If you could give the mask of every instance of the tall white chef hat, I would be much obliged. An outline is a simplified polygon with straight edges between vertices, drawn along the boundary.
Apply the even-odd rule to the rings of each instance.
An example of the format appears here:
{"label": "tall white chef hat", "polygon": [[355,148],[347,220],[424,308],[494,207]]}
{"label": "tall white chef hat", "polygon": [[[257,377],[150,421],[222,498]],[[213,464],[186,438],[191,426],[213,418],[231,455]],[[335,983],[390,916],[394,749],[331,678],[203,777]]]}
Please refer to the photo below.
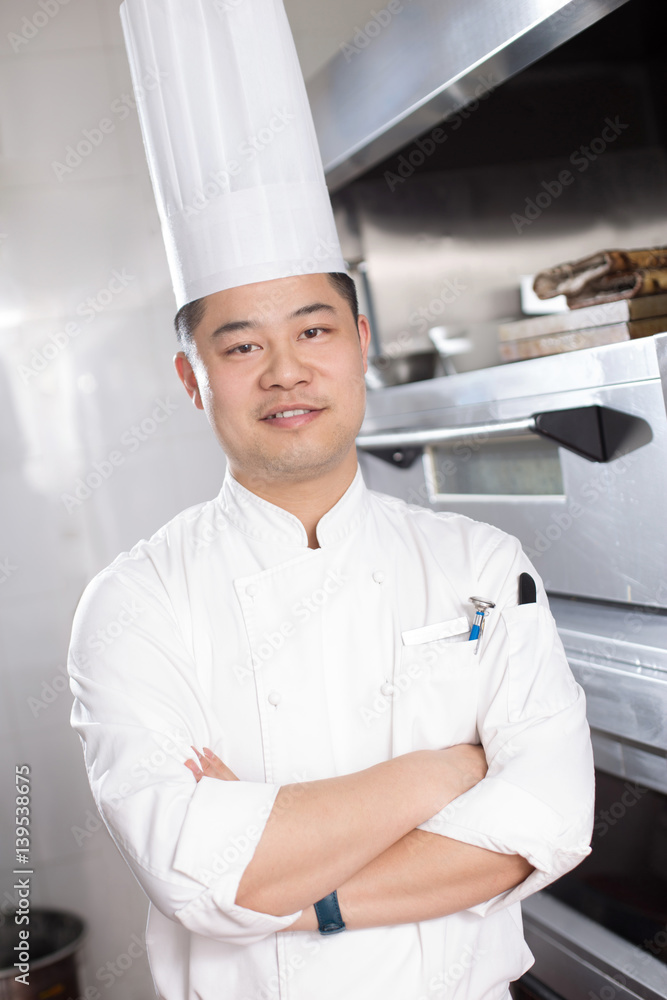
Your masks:
{"label": "tall white chef hat", "polygon": [[305,87],[282,0],[124,0],[121,16],[148,163],[157,204],[178,308],[195,299],[227,288],[296,274],[345,271]]}

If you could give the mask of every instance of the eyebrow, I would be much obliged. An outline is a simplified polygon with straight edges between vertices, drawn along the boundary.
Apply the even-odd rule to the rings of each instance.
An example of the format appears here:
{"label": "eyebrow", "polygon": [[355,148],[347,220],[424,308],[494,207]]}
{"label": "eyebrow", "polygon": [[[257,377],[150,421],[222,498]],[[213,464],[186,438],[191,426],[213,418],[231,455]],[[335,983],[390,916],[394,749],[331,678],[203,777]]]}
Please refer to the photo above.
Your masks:
{"label": "eyebrow", "polygon": [[[253,320],[238,320],[225,323],[212,332],[211,339],[230,334],[258,328],[261,324],[257,321]],[[290,314],[288,318],[292,319],[310,315],[317,312],[326,311],[335,314],[336,310],[334,306],[326,303],[315,302],[301,307]]]}
{"label": "eyebrow", "polygon": [[259,324],[255,321],[247,320],[240,320],[236,321],[232,321],[222,325],[212,332],[211,339],[228,334],[243,331],[243,330],[256,328]]}
{"label": "eyebrow", "polygon": [[296,318],[302,316],[309,315],[316,312],[324,311],[328,311],[335,314],[336,310],[332,305],[324,303],[317,302],[310,304],[301,307],[291,314],[289,318]]}

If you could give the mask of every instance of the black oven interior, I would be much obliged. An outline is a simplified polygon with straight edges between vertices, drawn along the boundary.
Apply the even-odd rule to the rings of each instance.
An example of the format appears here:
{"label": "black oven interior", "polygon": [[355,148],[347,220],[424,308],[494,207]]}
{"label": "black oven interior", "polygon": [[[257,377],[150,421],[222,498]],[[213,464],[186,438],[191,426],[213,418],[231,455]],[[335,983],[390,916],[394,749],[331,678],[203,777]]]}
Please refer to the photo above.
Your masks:
{"label": "black oven interior", "polygon": [[597,771],[595,823],[591,854],[573,871],[548,887],[545,891],[650,954],[667,964],[667,796],[631,781]]}
{"label": "black oven interior", "polygon": [[[596,775],[596,802],[594,831],[591,854],[573,871],[548,887],[543,893],[570,908],[566,913],[576,913],[589,920],[579,921],[581,935],[578,939],[581,960],[569,963],[567,948],[554,960],[549,950],[536,949],[536,964],[510,989],[515,1000],[567,1000],[587,996],[589,1000],[617,1000],[628,997],[666,995],[661,984],[667,981],[667,973],[655,975],[655,961],[667,968],[667,796],[631,780],[597,770]],[[616,936],[617,946],[606,950],[603,960],[596,937],[599,926]]]}

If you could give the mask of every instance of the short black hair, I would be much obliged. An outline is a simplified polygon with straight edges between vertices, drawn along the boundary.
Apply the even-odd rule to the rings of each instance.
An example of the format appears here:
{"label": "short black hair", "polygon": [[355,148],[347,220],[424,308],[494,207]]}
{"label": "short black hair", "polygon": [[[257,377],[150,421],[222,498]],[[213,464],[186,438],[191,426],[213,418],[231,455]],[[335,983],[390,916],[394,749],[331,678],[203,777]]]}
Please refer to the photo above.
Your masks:
{"label": "short black hair", "polygon": [[[180,308],[175,317],[174,324],[179,343],[182,349],[186,351],[192,342],[195,330],[204,317],[206,304],[206,298],[200,298],[188,303]],[[334,288],[350,307],[356,326],[358,323],[358,301],[355,283],[349,275],[343,272],[330,272],[326,274]]]}
{"label": "short black hair", "polygon": [[358,300],[356,288],[354,281],[347,273],[341,272],[328,272],[327,276],[330,282],[338,293],[348,304],[352,313],[356,326],[358,323]]}
{"label": "short black hair", "polygon": [[193,340],[194,331],[203,318],[205,312],[206,298],[199,298],[186,304],[179,309],[175,317],[174,324],[178,340],[182,350],[187,351]]}

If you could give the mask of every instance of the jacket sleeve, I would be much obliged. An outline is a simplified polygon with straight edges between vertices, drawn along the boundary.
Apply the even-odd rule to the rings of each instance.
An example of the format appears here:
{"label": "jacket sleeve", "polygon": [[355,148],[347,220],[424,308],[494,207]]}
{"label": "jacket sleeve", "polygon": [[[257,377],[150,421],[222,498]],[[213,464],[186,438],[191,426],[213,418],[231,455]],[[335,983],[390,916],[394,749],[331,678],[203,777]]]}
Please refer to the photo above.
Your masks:
{"label": "jacket sleeve", "polygon": [[[488,771],[485,778],[426,822],[419,828],[497,852],[524,856],[536,870],[518,886],[470,909],[483,916],[524,898],[571,870],[590,853],[594,806],[594,769],[590,734],[586,719],[584,692],[572,677],[541,580],[514,537],[503,535],[491,547],[489,558],[481,558],[477,576],[478,594],[498,594],[494,611],[490,613],[480,646],[480,669],[477,729],[487,757]],[[518,577],[521,572],[529,572],[537,583],[537,603],[518,605]]]}
{"label": "jacket sleeve", "polygon": [[192,755],[191,746],[213,745],[204,696],[172,608],[163,591],[131,570],[109,568],[90,582],[75,613],[68,665],[74,701],[71,723],[82,739],[89,781],[98,808],[116,844],[152,903],[165,915],[197,934],[241,945],[253,943],[292,923],[302,912],[280,917],[251,910],[235,904],[239,883],[259,841],[280,786],[245,780],[225,781],[205,777],[197,784],[183,762]]}

